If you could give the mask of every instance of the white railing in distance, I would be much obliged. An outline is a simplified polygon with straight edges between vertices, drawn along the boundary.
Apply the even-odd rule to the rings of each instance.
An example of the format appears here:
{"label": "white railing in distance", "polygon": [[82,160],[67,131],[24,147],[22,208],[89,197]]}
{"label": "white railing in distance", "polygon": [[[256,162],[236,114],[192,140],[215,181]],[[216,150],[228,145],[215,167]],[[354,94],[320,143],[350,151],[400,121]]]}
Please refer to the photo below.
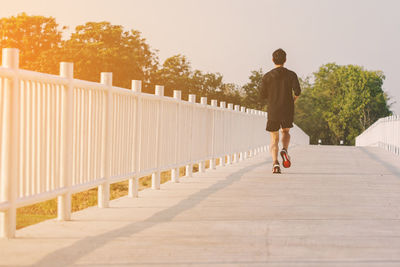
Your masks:
{"label": "white railing in distance", "polygon": [[367,129],[363,133],[356,137],[356,146],[378,146],[398,155],[400,154],[400,115],[395,115],[381,118],[374,123]]}

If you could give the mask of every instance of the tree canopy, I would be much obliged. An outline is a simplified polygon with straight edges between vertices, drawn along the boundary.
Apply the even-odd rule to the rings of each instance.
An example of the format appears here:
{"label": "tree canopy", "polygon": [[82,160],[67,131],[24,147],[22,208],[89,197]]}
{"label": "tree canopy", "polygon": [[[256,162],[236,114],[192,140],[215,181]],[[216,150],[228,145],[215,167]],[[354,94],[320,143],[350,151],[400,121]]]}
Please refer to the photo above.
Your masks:
{"label": "tree canopy", "polygon": [[382,88],[383,82],[385,78],[381,71],[373,71],[365,70],[363,67],[352,65],[341,66],[333,63],[329,63],[320,67],[318,71],[313,74],[314,84],[304,83],[304,95],[299,99],[295,122],[310,134],[314,144],[318,138],[329,144],[339,144],[340,140],[343,140],[345,144],[354,144],[356,137],[378,119],[387,116],[391,114],[388,102],[389,98]]}
{"label": "tree canopy", "polygon": [[251,75],[249,77],[249,82],[244,85],[243,88],[245,95],[243,102],[245,105],[251,108],[259,110],[266,110],[265,108],[265,104],[264,100],[260,97],[259,93],[259,89],[260,83],[264,74],[261,68],[260,70],[251,71]]}
{"label": "tree canopy", "polygon": [[208,103],[212,99],[224,101],[228,101],[235,104],[240,104],[241,102],[240,88],[239,88],[223,82],[223,76],[219,73],[205,73],[200,70],[193,70],[189,61],[186,56],[179,54],[166,59],[160,68],[152,75],[152,83],[160,84],[165,86],[165,96],[173,96],[173,90],[182,90],[182,99],[187,99],[189,94],[193,94],[197,95],[197,99],[199,102],[200,97],[204,96],[208,98]]}
{"label": "tree canopy", "polygon": [[165,86],[165,95],[172,96],[174,90],[182,90],[182,99],[187,99],[188,94],[196,94],[198,99],[202,96],[215,99],[229,101],[235,104],[241,104],[242,97],[238,86],[224,83],[221,73],[205,73],[200,70],[193,70],[189,60],[186,56],[180,54],[169,57],[161,65],[156,53],[142,36],[140,32],[132,29],[126,30],[120,25],[114,25],[109,22],[88,22],[82,25],[78,25],[72,33],[69,39],[62,40],[62,34],[66,27],[60,28],[53,17],[29,16],[23,13],[15,17],[2,18],[0,28],[0,47],[8,47],[19,48],[21,52],[21,68],[58,75],[60,61],[74,62],[74,78],[92,81],[99,81],[100,72],[113,72],[114,85],[130,89],[131,80],[143,80],[143,92],[154,93],[154,86],[157,84]]}
{"label": "tree canopy", "polygon": [[61,44],[62,30],[59,29],[59,26],[56,22],[55,18],[51,17],[37,16],[29,16],[23,12],[21,14],[7,18],[0,18],[0,47],[5,48],[18,48],[20,51],[20,67],[24,69],[35,70],[40,70],[40,58],[43,53],[59,48]]}
{"label": "tree canopy", "polygon": [[[74,76],[77,78],[92,81],[98,81],[100,72],[113,72],[113,77],[114,85],[127,88],[130,88],[131,80],[143,80],[145,84],[148,83],[152,72],[157,68],[157,58],[144,38],[142,38],[140,32],[133,30],[125,31],[121,25],[113,25],[108,22],[89,22],[85,24],[77,26],[69,39],[64,41],[59,49],[54,49],[43,54],[40,58],[40,71],[51,73],[58,73],[58,62],[63,61],[74,62]],[[49,62],[49,58],[54,59]]]}

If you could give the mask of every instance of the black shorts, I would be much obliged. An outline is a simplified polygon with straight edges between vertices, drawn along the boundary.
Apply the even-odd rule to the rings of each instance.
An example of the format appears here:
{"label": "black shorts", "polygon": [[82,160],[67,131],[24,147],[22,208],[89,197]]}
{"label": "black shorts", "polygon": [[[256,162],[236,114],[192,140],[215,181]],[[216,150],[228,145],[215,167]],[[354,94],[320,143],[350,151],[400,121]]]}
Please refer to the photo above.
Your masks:
{"label": "black shorts", "polygon": [[266,130],[270,132],[274,132],[279,131],[280,128],[292,128],[293,126],[293,122],[291,121],[272,121],[268,120],[267,123]]}

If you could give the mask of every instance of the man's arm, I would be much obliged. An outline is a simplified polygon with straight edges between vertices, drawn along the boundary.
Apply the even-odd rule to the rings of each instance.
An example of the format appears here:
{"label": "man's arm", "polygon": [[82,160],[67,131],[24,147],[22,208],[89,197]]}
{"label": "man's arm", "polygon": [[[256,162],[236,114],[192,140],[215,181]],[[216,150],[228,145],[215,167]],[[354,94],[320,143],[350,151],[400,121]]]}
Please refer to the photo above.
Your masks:
{"label": "man's arm", "polygon": [[266,76],[263,76],[260,83],[259,88],[259,94],[261,99],[268,99],[268,92],[267,83],[265,77]]}
{"label": "man's arm", "polygon": [[299,80],[296,73],[294,73],[293,81],[292,86],[294,93],[295,97],[294,95],[294,102],[296,102],[296,101],[300,95],[301,94],[301,90]]}

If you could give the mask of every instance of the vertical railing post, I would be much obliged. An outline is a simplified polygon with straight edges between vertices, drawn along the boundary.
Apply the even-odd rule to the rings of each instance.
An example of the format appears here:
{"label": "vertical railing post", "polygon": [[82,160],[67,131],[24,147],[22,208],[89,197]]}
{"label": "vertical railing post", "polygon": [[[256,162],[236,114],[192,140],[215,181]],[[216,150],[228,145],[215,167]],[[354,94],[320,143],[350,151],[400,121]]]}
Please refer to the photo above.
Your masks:
{"label": "vertical railing post", "polygon": [[[250,133],[252,133],[252,128],[251,130],[252,125],[253,121],[252,123],[251,109],[248,108],[246,111],[247,114],[249,115],[247,121],[249,122]],[[246,158],[250,158],[252,156],[251,147],[251,141],[252,143],[251,139],[250,139],[246,149]]]}
{"label": "vertical railing post", "polygon": [[112,73],[108,72],[101,72],[101,83],[107,86],[106,93],[106,102],[104,122],[102,146],[103,146],[102,153],[102,158],[104,161],[102,166],[103,168],[103,175],[106,181],[98,186],[98,204],[99,208],[105,208],[109,207],[110,189],[110,184],[109,180],[111,173],[111,156],[112,144],[113,122],[113,102],[112,79]]}
{"label": "vertical railing post", "polygon": [[249,157],[254,157],[253,151],[254,137],[254,122],[253,109],[248,109],[249,118],[250,124],[250,136],[251,138],[249,146]]}
{"label": "vertical railing post", "polygon": [[[253,142],[252,151],[252,155],[255,156],[257,155],[257,141],[256,139],[252,139],[254,140]],[[254,128],[254,122],[256,123],[257,121],[256,110],[252,109],[253,130]]]}
{"label": "vertical railing post", "polygon": [[2,51],[2,66],[11,69],[15,71],[13,78],[7,78],[4,82],[4,103],[2,135],[2,153],[1,157],[2,161],[1,176],[1,189],[2,195],[0,201],[6,201],[10,204],[8,210],[4,212],[0,212],[0,220],[1,228],[0,237],[11,238],[15,237],[16,227],[16,202],[18,195],[19,166],[20,114],[20,96],[19,79],[17,73],[19,66],[19,50],[14,48],[4,48]]}
{"label": "vertical railing post", "polygon": [[[176,133],[175,142],[176,146],[175,155],[175,164],[177,164],[180,157],[179,156],[180,151],[181,147],[181,143],[180,139],[181,133],[180,126],[181,102],[181,91],[179,90],[174,90],[173,92],[173,96],[177,101],[177,106],[176,123],[177,121],[176,128]],[[176,183],[180,182],[179,181],[179,166],[177,166],[171,170],[171,180]]]}
{"label": "vertical railing post", "polygon": [[[226,140],[224,137],[223,142],[224,142],[223,149],[224,150],[223,152],[224,154],[219,159],[219,166],[225,166],[225,158]],[[223,131],[222,136],[225,137],[226,116],[226,112],[224,110],[223,114],[223,118],[222,122],[223,126]],[[220,107],[221,109],[225,109],[226,107],[226,102],[222,101],[220,103]]]}
{"label": "vertical railing post", "polygon": [[[193,137],[193,119],[194,105],[192,107],[192,118],[190,121],[191,128],[190,137],[191,137],[189,145],[190,155],[190,161],[186,166],[186,172],[185,172],[187,177],[192,177],[193,173],[193,168],[192,155]],[[189,102],[194,104],[196,102],[196,95],[192,94],[189,94],[188,99]]]}
{"label": "vertical railing post", "polygon": [[[227,159],[227,165],[232,164],[232,133],[230,133],[229,144]],[[229,114],[229,131],[232,131],[232,117],[231,113],[227,113]],[[228,103],[228,110],[233,110],[233,105],[232,103]]]}
{"label": "vertical railing post", "polygon": [[[206,162],[202,160],[199,163],[199,172],[205,172],[205,164]],[[207,101],[207,97],[201,97],[200,103],[205,107],[205,113],[206,111]],[[208,145],[207,143],[206,145]]]}
{"label": "vertical railing post", "polygon": [[156,170],[152,175],[152,189],[159,190],[160,188],[161,179],[160,174],[160,160],[161,154],[160,156],[161,141],[160,143],[161,137],[161,118],[163,103],[161,99],[162,96],[164,96],[164,86],[156,85],[155,92],[156,95],[160,97],[157,111],[156,128],[156,149],[155,153],[156,157]]}
{"label": "vertical railing post", "polygon": [[[240,162],[241,161],[247,158],[247,151],[244,151],[242,150],[244,146],[242,147],[241,148],[239,158]],[[242,106],[240,109],[241,112],[244,113],[246,112],[246,108]],[[244,139],[242,135],[241,139]],[[242,113],[241,116],[244,116]],[[242,140],[241,142],[243,142]]]}
{"label": "vertical railing post", "polygon": [[[213,112],[212,131],[212,157],[210,161],[210,169],[216,169],[216,157],[215,153],[216,133],[216,111],[214,108],[212,114]],[[211,100],[211,106],[215,108],[218,105],[217,100],[213,100],[215,99]]]}
{"label": "vertical railing post", "polygon": [[[233,162],[236,163],[239,161],[239,154],[238,147],[239,145],[238,140],[234,140],[235,147],[233,155]],[[236,105],[235,104],[234,109],[236,112],[240,112],[240,105]],[[235,115],[234,124],[235,128],[236,128],[237,124],[238,115],[236,113]],[[236,129],[232,132],[235,132],[231,134],[234,134],[232,135],[236,136],[240,133],[236,132],[237,129]]]}
{"label": "vertical railing post", "polygon": [[60,176],[61,183],[61,187],[67,188],[68,190],[65,194],[58,196],[57,205],[58,220],[62,221],[71,220],[71,195],[70,188],[72,185],[72,169],[73,157],[72,153],[73,141],[73,91],[74,90],[73,83],[73,63],[61,62],[60,65],[60,76],[64,78],[68,79],[68,84],[63,87],[62,94],[62,109],[61,150],[61,164],[60,168],[61,178]]}
{"label": "vertical railing post", "polygon": [[139,80],[131,80],[131,87],[132,91],[138,93],[138,95],[136,95],[136,99],[134,111],[135,112],[134,117],[134,155],[135,172],[136,176],[129,179],[128,186],[128,197],[134,198],[138,197],[139,185],[139,177],[136,175],[139,173],[139,163],[140,151],[139,153],[141,138],[141,120],[140,122],[141,114],[141,110],[140,106],[141,104],[141,100],[139,95],[142,89],[142,82]]}

